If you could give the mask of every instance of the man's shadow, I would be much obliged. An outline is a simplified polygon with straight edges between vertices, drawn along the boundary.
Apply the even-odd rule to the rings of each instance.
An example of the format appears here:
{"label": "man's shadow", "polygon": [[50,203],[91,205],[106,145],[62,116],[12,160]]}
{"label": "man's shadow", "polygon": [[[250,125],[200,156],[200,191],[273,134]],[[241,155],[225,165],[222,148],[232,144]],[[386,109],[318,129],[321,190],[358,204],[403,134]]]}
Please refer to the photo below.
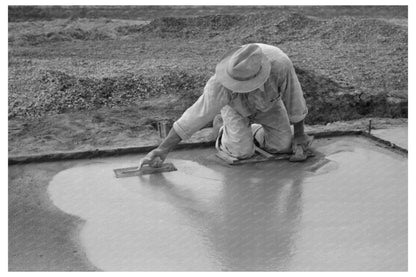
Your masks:
{"label": "man's shadow", "polygon": [[[146,180],[149,185],[155,185],[165,193],[170,204],[182,211],[200,231],[208,243],[214,257],[221,265],[221,270],[240,271],[288,270],[291,257],[295,251],[295,237],[299,229],[302,213],[302,194],[303,182],[306,175],[304,164],[285,162],[272,163],[240,166],[231,168],[222,168],[222,188],[218,196],[207,208],[206,203],[202,203],[197,191],[183,190],[179,184],[172,182],[162,174],[152,175]],[[197,178],[195,182],[199,182],[202,180]]]}

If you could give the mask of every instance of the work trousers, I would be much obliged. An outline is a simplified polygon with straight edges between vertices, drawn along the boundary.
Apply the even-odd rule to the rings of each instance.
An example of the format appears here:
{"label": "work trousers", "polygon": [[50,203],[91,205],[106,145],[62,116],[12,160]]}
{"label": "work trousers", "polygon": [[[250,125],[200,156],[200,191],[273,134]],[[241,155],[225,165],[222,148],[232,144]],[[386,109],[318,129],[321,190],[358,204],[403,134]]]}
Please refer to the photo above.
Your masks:
{"label": "work trousers", "polygon": [[221,116],[223,120],[223,125],[220,130],[216,143],[216,148],[220,151],[222,151],[231,156],[240,159],[250,158],[255,153],[255,143],[264,150],[270,153],[291,153],[292,131],[286,109],[282,101],[278,99],[273,107],[265,112],[258,112],[248,117],[244,117],[229,105],[224,106],[221,111]]}

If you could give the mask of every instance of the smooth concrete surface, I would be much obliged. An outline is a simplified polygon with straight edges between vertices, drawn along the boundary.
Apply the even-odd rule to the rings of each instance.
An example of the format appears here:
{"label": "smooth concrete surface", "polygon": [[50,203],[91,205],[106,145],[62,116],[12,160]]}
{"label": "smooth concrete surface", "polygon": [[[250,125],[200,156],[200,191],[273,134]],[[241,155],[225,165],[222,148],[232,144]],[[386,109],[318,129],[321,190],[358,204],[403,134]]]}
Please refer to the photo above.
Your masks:
{"label": "smooth concrete surface", "polygon": [[74,162],[62,162],[58,163],[29,164],[9,167],[8,176],[8,271],[82,271],[99,270],[89,262],[79,240],[79,233],[85,222],[80,218],[66,214],[53,205],[47,193],[47,189],[50,181],[57,172],[74,166]]}
{"label": "smooth concrete surface", "polygon": [[371,134],[380,138],[391,142],[405,149],[408,149],[408,128],[407,126],[405,127],[400,127],[384,129],[379,129],[373,130],[372,129]]}
{"label": "smooth concrete surface", "polygon": [[[58,173],[41,190],[43,210],[49,210],[41,221],[38,215],[28,219],[29,214],[9,213],[9,222],[13,221],[14,232],[9,232],[9,262],[15,271],[31,265],[23,262],[22,254],[11,256],[10,251],[23,254],[25,248],[60,254],[46,262],[45,268],[59,264],[66,270],[151,271],[361,271],[407,271],[407,157],[374,145],[372,141],[363,138],[346,137],[316,140],[317,156],[304,163],[292,163],[285,161],[229,166],[220,164],[216,158],[214,148],[173,152],[169,157],[179,171],[155,175],[117,179],[111,169],[135,165],[141,156],[136,156],[9,167],[9,173],[16,175],[16,171],[24,175],[40,170],[49,176]],[[22,224],[29,220],[36,221],[37,229],[33,227],[26,241],[45,241],[34,246],[18,243],[25,230],[15,225]],[[63,222],[71,222],[67,229],[49,230],[41,226],[47,224],[49,216],[61,227]],[[66,238],[61,245],[45,240],[47,234]],[[31,180],[13,179],[9,186],[20,185]],[[76,248],[76,256],[67,250]],[[13,211],[20,207],[14,202]],[[31,263],[43,263],[34,259]]]}

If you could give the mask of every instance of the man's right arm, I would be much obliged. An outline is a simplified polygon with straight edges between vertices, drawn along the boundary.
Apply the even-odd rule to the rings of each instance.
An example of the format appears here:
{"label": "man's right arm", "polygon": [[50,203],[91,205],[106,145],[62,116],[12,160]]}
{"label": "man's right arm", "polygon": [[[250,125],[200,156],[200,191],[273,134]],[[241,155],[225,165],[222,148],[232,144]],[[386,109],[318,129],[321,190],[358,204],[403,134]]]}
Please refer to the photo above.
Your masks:
{"label": "man's right arm", "polygon": [[230,100],[228,94],[222,86],[216,81],[214,76],[207,82],[203,93],[195,103],[185,111],[181,117],[174,124],[168,135],[158,147],[147,154],[145,158],[139,164],[140,168],[144,164],[148,164],[154,167],[161,166],[167,155],[180,141],[190,138],[192,134],[207,125],[220,111]]}
{"label": "man's right arm", "polygon": [[212,76],[204,88],[204,92],[194,104],[186,110],[182,116],[174,123],[173,127],[178,135],[184,140],[190,138],[194,133],[202,128],[212,121],[217,114],[219,114],[222,108],[230,102],[230,96],[229,92]]}
{"label": "man's right arm", "polygon": [[158,147],[147,154],[146,157],[141,160],[139,164],[139,168],[141,168],[144,164],[148,164],[152,167],[160,167],[163,163],[167,156],[169,152],[173,150],[176,145],[181,141],[181,139],[174,129],[175,128],[172,128],[169,133],[168,135]]}

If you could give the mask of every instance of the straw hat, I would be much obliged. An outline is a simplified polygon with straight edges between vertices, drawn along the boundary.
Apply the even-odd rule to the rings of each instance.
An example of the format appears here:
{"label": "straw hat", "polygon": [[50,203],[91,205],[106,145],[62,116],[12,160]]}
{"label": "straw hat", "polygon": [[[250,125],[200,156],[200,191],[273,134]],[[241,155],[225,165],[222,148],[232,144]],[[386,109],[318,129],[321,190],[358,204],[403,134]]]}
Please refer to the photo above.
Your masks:
{"label": "straw hat", "polygon": [[270,62],[264,54],[259,46],[255,44],[248,44],[236,49],[234,49],[226,53],[216,67],[216,78],[222,85],[233,92],[246,93],[254,90],[262,86],[269,77],[271,66]]}

